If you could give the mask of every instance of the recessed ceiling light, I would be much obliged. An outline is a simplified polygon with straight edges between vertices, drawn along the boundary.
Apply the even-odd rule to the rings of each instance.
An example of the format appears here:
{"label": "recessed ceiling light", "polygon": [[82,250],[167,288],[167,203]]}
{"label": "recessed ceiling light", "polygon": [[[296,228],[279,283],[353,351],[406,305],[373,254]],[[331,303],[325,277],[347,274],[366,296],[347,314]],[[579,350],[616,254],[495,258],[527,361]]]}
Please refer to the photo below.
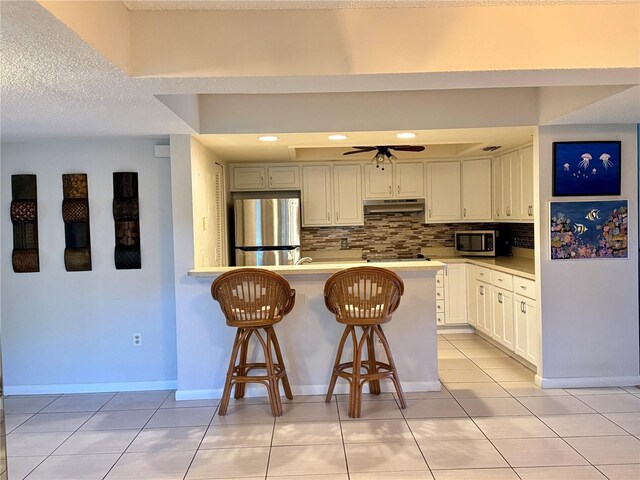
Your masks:
{"label": "recessed ceiling light", "polygon": [[332,134],[334,135],[329,135],[328,138],[330,140],[336,141],[340,140],[344,140],[348,138],[347,135],[341,134]]}
{"label": "recessed ceiling light", "polygon": [[262,136],[258,137],[258,140],[266,142],[273,142],[279,140],[279,137],[271,135],[264,135],[266,136]]}
{"label": "recessed ceiling light", "polygon": [[411,139],[416,137],[416,134],[411,132],[403,132],[397,134],[396,137],[400,139]]}

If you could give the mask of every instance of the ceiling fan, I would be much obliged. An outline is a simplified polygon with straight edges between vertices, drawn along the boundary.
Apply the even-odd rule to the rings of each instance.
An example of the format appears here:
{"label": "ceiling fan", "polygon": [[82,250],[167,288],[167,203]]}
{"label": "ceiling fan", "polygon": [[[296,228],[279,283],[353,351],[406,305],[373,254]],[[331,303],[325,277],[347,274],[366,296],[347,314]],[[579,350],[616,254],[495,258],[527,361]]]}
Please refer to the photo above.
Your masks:
{"label": "ceiling fan", "polygon": [[384,165],[387,160],[390,164],[394,164],[397,158],[390,150],[399,151],[405,151],[420,152],[424,150],[425,146],[397,145],[392,145],[390,146],[354,146],[354,150],[343,153],[343,155],[349,155],[373,151],[377,151],[371,161],[377,168],[382,168],[384,171]]}

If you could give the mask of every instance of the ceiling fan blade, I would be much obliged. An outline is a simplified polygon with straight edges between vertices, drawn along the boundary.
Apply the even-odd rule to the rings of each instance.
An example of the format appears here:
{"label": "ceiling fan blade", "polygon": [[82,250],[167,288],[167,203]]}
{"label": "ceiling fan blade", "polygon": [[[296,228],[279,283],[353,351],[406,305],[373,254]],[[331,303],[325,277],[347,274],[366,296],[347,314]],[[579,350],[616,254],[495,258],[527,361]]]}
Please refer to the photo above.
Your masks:
{"label": "ceiling fan blade", "polygon": [[418,146],[403,145],[399,146],[393,146],[387,147],[393,150],[401,151],[405,151],[420,152],[425,150],[425,146]]}
{"label": "ceiling fan blade", "polygon": [[352,148],[357,148],[360,150],[356,150],[343,153],[343,155],[348,155],[360,153],[368,152],[376,150],[376,147],[354,147]]}

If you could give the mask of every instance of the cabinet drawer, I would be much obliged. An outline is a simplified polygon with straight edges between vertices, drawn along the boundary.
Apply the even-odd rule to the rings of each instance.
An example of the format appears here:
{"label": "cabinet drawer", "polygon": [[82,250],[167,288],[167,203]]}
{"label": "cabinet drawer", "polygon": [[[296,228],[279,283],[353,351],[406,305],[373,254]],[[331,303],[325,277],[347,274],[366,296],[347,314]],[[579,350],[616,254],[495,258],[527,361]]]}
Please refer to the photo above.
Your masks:
{"label": "cabinet drawer", "polygon": [[442,312],[437,312],[436,315],[437,325],[444,325],[445,323],[445,314]]}
{"label": "cabinet drawer", "polygon": [[494,270],[491,270],[491,282],[493,285],[503,289],[513,291],[513,275]]}
{"label": "cabinet drawer", "polygon": [[483,267],[475,266],[475,279],[478,280],[486,282],[490,282],[491,276],[491,270],[488,268]]}
{"label": "cabinet drawer", "polygon": [[535,300],[536,291],[535,290],[535,282],[531,280],[520,277],[514,276],[513,279],[514,286],[513,289],[514,293],[516,293]]}
{"label": "cabinet drawer", "polygon": [[438,287],[436,289],[436,300],[444,300],[444,288]]}
{"label": "cabinet drawer", "polygon": [[436,287],[444,287],[444,275],[442,272],[438,272],[436,276]]}
{"label": "cabinet drawer", "polygon": [[436,300],[436,313],[444,313],[445,309],[445,304],[444,300]]}

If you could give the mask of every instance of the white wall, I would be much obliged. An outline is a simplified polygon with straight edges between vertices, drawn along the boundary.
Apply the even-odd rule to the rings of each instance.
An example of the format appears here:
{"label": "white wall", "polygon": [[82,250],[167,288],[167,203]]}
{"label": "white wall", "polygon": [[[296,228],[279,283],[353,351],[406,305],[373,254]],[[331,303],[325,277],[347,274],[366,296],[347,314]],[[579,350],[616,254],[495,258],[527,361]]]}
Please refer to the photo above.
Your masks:
{"label": "white wall", "polygon": [[170,135],[171,153],[172,198],[175,254],[174,259],[175,278],[177,359],[178,379],[177,399],[196,398],[211,398],[214,394],[214,388],[219,388],[226,372],[232,343],[235,332],[226,326],[218,307],[212,299],[210,293],[211,279],[187,276],[187,272],[194,268],[194,223],[192,172],[195,167],[205,160],[205,153],[198,141],[187,135]]}
{"label": "white wall", "polygon": [[[2,341],[6,393],[57,392],[173,388],[176,382],[175,303],[173,284],[173,253],[170,160],[154,158],[155,139],[74,139],[58,141],[2,144],[1,187],[1,214],[2,321]],[[11,174],[37,173],[39,221],[40,273],[15,274],[11,266],[12,230],[8,207],[11,199]],[[66,272],[63,259],[65,243],[61,213],[62,193],[61,173],[88,173],[92,258],[92,272]],[[142,270],[116,270],[113,263],[114,237],[112,175],[113,171],[138,171],[139,177]],[[132,347],[133,332],[142,332],[143,346]]]}
{"label": "white wall", "polygon": [[[584,125],[575,126],[539,127],[539,226],[536,230],[536,269],[541,291],[539,296],[542,325],[542,365],[538,380],[543,386],[554,387],[609,385],[632,385],[640,383],[638,283],[638,167],[637,134],[635,125]],[[562,261],[551,261],[549,251],[549,201],[587,200],[587,197],[572,197],[552,198],[552,142],[571,140],[620,140],[622,144],[622,188],[620,197],[598,197],[598,199],[627,199],[629,203],[629,258]]]}

